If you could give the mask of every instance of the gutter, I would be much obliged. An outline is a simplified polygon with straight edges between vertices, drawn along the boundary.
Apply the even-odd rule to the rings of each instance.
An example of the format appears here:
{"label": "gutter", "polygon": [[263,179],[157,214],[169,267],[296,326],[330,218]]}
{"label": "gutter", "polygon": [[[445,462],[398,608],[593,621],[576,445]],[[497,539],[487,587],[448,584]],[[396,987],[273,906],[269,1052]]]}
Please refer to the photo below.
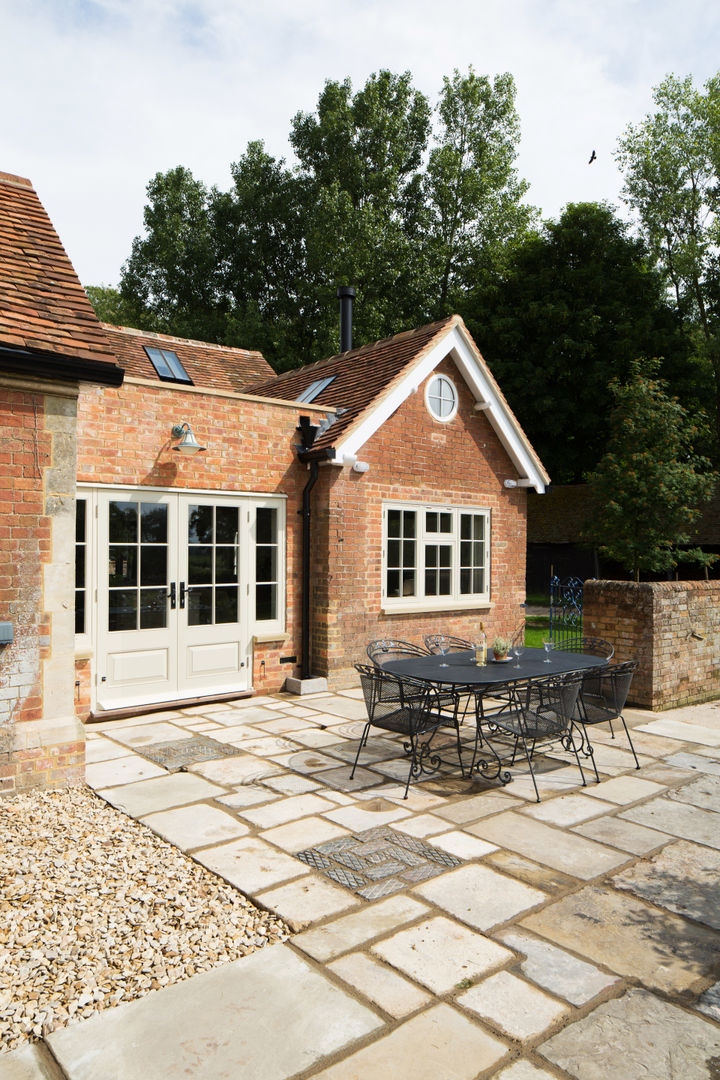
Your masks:
{"label": "gutter", "polygon": [[83,381],[115,387],[120,387],[124,378],[124,371],[119,365],[106,361],[76,357],[48,351],[37,351],[0,345],[0,371],[22,376],[74,382]]}
{"label": "gutter", "polygon": [[300,416],[298,428],[302,441],[296,448],[298,453],[298,460],[309,465],[310,475],[302,494],[302,555],[301,578],[301,679],[311,679],[311,658],[310,653],[311,631],[311,520],[312,516],[311,493],[318,477],[320,461],[334,459],[335,451],[333,447],[312,451],[312,446],[321,428],[312,424],[308,416]]}

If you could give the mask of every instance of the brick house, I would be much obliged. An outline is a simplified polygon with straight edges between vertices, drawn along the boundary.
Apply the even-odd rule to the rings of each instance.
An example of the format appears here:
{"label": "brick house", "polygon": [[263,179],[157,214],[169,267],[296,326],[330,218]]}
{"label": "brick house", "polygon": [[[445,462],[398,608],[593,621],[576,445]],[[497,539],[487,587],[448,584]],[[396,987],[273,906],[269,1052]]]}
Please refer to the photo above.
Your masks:
{"label": "brick house", "polygon": [[[112,376],[79,383],[75,518],[75,670],[71,677],[79,717],[202,698],[278,690],[288,677],[321,677],[336,686],[351,682],[368,640],[384,635],[419,640],[438,629],[473,637],[482,621],[489,636],[513,630],[521,620],[525,586],[526,501],[528,488],[542,493],[549,480],[462,321],[456,316],[276,377],[260,354],[99,324],[85,300],[82,315]],[[60,254],[53,248],[39,266],[46,295],[56,295]],[[85,298],[63,251],[67,281]],[[0,679],[7,676],[5,652],[0,653]],[[6,619],[5,593],[1,593],[0,620]],[[0,291],[0,315],[4,320],[6,297]],[[65,308],[56,304],[54,318],[64,319]],[[75,492],[68,482],[67,509]],[[81,330],[69,322],[68,337]],[[34,214],[42,210],[33,192]]]}
{"label": "brick house", "polygon": [[122,383],[123,374],[57,236],[28,180],[0,173],[0,792],[56,783],[84,775],[84,731],[76,716],[74,701],[74,667],[73,584],[75,553],[76,410],[80,389],[90,385],[112,387]]}

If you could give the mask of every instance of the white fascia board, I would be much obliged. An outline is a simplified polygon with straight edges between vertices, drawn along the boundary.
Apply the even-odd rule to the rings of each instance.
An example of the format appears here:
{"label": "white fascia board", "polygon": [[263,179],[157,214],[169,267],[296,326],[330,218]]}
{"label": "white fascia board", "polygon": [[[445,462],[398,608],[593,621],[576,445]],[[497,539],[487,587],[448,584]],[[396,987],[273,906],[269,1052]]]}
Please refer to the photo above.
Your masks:
{"label": "white fascia board", "polygon": [[474,352],[459,327],[453,326],[417,364],[410,368],[406,375],[394,388],[365,418],[358,426],[350,431],[345,440],[336,445],[335,463],[339,465],[358,456],[362,447],[411,394],[415,392],[436,367],[448,356],[452,357],[476,400],[488,404],[484,411],[517,471],[527,481],[518,480],[518,485],[534,487],[541,494],[545,489],[545,480],[527,446],[525,439],[497,393],[494,382],[479,363]]}

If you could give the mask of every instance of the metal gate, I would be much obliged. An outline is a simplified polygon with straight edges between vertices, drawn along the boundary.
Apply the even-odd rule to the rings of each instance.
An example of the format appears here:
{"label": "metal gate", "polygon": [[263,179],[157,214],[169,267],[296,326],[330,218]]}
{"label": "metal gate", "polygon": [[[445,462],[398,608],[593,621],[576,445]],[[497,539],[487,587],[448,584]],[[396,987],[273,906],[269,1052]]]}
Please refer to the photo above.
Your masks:
{"label": "metal gate", "polygon": [[576,577],[570,577],[562,581],[555,575],[550,582],[550,607],[549,611],[550,625],[550,639],[555,642],[564,642],[571,638],[582,635],[583,597],[583,581]]}

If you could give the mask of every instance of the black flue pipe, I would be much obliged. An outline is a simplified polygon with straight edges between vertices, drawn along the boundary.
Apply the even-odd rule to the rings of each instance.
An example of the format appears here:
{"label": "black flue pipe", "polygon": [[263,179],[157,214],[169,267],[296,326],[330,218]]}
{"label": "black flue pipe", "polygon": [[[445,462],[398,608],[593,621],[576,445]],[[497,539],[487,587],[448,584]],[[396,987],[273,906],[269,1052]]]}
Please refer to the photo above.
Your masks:
{"label": "black flue pipe", "polygon": [[339,286],[337,290],[337,295],[340,300],[340,352],[344,353],[352,349],[352,314],[353,300],[355,296],[355,288],[351,286]]}

